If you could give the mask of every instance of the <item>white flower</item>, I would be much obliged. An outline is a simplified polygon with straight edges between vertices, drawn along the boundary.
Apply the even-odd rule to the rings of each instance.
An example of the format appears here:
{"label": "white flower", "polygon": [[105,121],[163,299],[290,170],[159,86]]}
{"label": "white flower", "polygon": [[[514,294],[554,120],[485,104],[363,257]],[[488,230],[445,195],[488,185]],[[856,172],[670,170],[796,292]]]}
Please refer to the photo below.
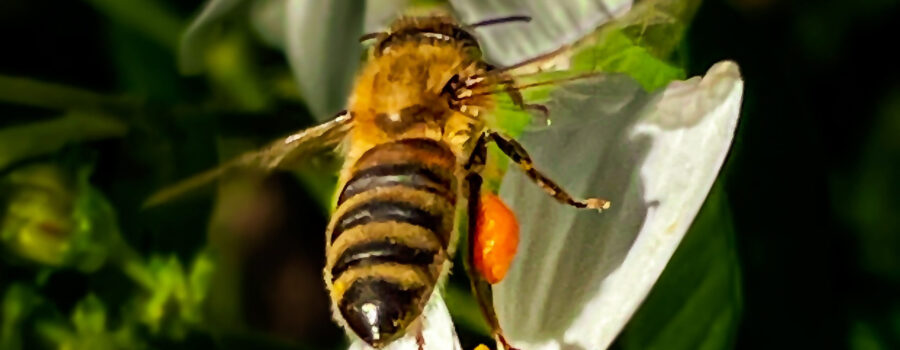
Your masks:
{"label": "white flower", "polygon": [[[549,106],[553,125],[543,130],[526,133],[519,138],[542,170],[577,197],[598,196],[612,200],[613,207],[601,213],[576,210],[556,203],[516,169],[507,171],[499,194],[519,216],[521,231],[519,253],[505,280],[495,286],[495,303],[501,324],[512,345],[528,350],[553,349],[603,349],[609,346],[641,304],[662,272],[704,202],[729,150],[739,115],[743,83],[736,63],[726,61],[713,65],[704,76],[674,82],[649,94],[634,80],[624,75],[611,74],[557,90]],[[494,61],[508,64],[547,50],[546,45],[560,42],[536,32],[526,32],[519,26],[485,28],[485,49]],[[306,53],[295,40],[314,31],[332,41],[355,41],[354,33],[332,38],[324,26],[298,26],[297,21],[286,21],[284,36],[272,36],[274,44],[286,48],[302,91],[311,89],[305,80],[316,82],[325,77],[348,82],[351,75],[329,76],[329,67],[316,72],[309,67],[334,66],[334,62],[303,65],[299,57],[330,57]],[[459,349],[459,344],[446,306],[436,291],[423,315],[426,349]],[[631,7],[631,1],[572,1],[582,7],[568,11],[575,35],[581,35]],[[520,5],[524,12],[502,12],[495,16],[529,14],[536,18],[530,25],[551,32],[560,30],[560,20],[540,16],[555,12],[545,3],[535,0],[487,7],[495,11]],[[484,20],[481,2],[457,0],[451,2],[463,21]],[[299,18],[302,9],[316,8],[299,0],[285,0],[285,13]],[[389,345],[386,349],[418,349],[413,333]],[[491,40],[490,31],[507,31],[533,40]],[[233,8],[236,0],[211,1],[203,15],[214,16],[217,3]],[[312,108],[318,116],[326,116],[329,102]],[[356,340],[350,349],[367,349],[361,341]],[[335,8],[316,4],[324,14]],[[203,27],[194,23],[193,33],[203,33]],[[312,53],[326,52],[313,44]],[[603,13],[590,12],[597,6],[604,8]],[[322,19],[308,14],[301,18]]]}
{"label": "white flower", "polygon": [[673,82],[664,90],[648,95],[626,77],[611,77],[607,83],[615,87],[607,90],[619,94],[595,98],[611,102],[608,108],[598,108],[596,114],[579,123],[555,126],[549,130],[524,135],[522,142],[531,149],[536,164],[541,164],[571,191],[580,194],[598,194],[611,199],[615,207],[600,214],[574,211],[550,201],[517,171],[508,172],[500,194],[519,216],[522,231],[519,253],[509,274],[494,290],[501,325],[514,345],[530,350],[567,348],[562,345],[574,345],[584,349],[604,349],[611,343],[649,292],[689,227],[710,190],[729,149],[739,114],[743,85],[737,66],[732,62],[720,62],[712,67],[702,79],[698,77],[682,82]]}
{"label": "white flower", "polygon": [[[556,349],[604,349],[613,341],[645,298],[688,229],[710,190],[729,149],[738,119],[743,89],[743,83],[736,63],[725,61],[712,66],[705,76],[670,83],[667,88],[648,94],[634,81],[623,75],[604,77],[602,94],[586,97],[570,91],[570,98],[557,99],[551,110],[563,108],[585,114],[555,117],[552,128],[523,135],[520,140],[530,150],[535,162],[573,193],[601,195],[613,200],[614,207],[602,213],[576,210],[556,203],[517,170],[508,170],[500,194],[517,214],[521,228],[519,253],[505,280],[495,286],[495,302],[502,327],[513,345],[527,350]],[[432,306],[425,316],[428,326],[446,328],[440,337],[430,338],[437,330],[426,328],[426,349],[449,349],[446,335],[453,331],[446,308]],[[414,338],[407,336],[386,349],[417,349]],[[358,341],[351,349],[364,349]]]}

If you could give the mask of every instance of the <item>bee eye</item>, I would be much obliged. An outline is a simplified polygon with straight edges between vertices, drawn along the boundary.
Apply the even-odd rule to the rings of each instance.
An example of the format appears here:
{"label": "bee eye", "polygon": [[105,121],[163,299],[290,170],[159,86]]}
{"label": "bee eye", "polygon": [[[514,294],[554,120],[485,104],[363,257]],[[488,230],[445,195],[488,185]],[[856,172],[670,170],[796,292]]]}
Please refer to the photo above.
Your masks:
{"label": "bee eye", "polygon": [[456,74],[450,78],[442,89],[441,93],[444,94],[450,94],[451,96],[455,96],[455,92],[457,87],[459,83],[459,76],[460,75]]}

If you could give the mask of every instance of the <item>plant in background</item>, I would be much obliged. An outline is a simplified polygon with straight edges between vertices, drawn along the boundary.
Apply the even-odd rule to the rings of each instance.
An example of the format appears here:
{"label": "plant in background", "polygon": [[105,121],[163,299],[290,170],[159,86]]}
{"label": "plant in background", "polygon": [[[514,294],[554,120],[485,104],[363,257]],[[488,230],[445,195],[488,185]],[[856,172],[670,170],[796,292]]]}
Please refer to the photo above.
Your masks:
{"label": "plant in background", "polygon": [[71,171],[53,163],[41,163],[21,167],[9,173],[0,183],[0,190],[6,206],[5,214],[0,218],[1,238],[8,258],[16,260],[29,261],[53,267],[73,267],[86,272],[96,271],[106,260],[118,234],[112,209],[102,196],[90,186],[86,169]]}

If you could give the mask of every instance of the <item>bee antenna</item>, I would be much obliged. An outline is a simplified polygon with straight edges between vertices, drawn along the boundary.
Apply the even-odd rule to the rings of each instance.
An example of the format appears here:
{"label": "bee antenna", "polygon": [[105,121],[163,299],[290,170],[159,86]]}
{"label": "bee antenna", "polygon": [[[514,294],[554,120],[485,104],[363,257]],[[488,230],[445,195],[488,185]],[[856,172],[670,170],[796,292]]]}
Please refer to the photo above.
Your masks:
{"label": "bee antenna", "polygon": [[371,32],[373,33],[368,33],[363,35],[359,38],[359,42],[363,42],[369,40],[374,39],[384,34],[384,32]]}
{"label": "bee antenna", "polygon": [[502,17],[489,19],[474,23],[468,26],[472,28],[483,26],[513,22],[530,22],[532,18],[530,16],[522,15],[514,15],[512,16]]}

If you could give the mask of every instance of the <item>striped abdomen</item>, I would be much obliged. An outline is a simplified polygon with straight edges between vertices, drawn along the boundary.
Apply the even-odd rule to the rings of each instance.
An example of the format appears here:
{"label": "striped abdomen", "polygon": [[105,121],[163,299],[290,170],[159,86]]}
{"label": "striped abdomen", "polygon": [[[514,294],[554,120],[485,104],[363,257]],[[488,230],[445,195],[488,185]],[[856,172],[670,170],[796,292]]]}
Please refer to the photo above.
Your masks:
{"label": "striped abdomen", "polygon": [[402,334],[405,329],[421,312],[442,272],[453,230],[457,189],[454,171],[456,165],[453,153],[439,141],[424,139],[407,139],[376,146],[362,155],[350,170],[351,176],[343,185],[338,200],[338,206],[329,225],[326,277],[333,301],[346,323],[355,333],[372,346],[380,347]]}

